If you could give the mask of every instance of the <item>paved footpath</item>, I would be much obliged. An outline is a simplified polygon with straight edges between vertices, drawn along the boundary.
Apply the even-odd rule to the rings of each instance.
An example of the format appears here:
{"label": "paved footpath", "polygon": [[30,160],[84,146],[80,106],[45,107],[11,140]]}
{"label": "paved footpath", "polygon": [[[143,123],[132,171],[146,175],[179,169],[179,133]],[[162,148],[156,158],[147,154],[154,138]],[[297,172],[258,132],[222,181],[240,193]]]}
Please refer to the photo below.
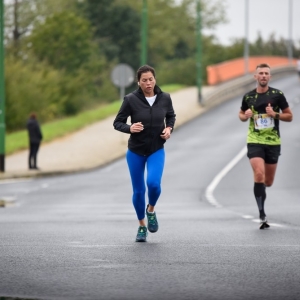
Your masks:
{"label": "paved footpath", "polygon": [[[86,127],[76,132],[48,143],[42,143],[38,155],[38,165],[41,170],[28,170],[28,150],[21,151],[5,158],[5,172],[0,174],[0,180],[7,179],[51,175],[60,174],[83,171],[99,167],[104,165],[123,156],[126,152],[127,148],[127,141],[129,136],[113,129],[113,121],[116,116],[112,116]],[[175,129],[186,122],[194,118],[206,110],[198,103],[197,96],[197,87],[190,87],[170,94],[172,99],[175,112],[177,116],[176,119]],[[213,91],[214,87],[203,87],[202,94],[204,98],[209,93]]]}
{"label": "paved footpath", "polygon": [[[38,154],[38,161],[39,171],[28,170],[28,150],[18,152],[5,158],[5,172],[0,174],[0,180],[6,179],[52,175],[67,173],[84,171],[103,166],[108,163],[121,157],[126,153],[128,136],[113,129],[113,121],[116,116],[112,116],[86,127],[74,133],[55,140],[49,143],[42,143],[41,147]],[[181,125],[201,114],[211,107],[238,95],[242,95],[249,88],[248,85],[253,85],[253,75],[249,74],[220,84],[216,86],[204,86],[202,89],[202,97],[206,100],[208,105],[204,107],[198,103],[197,91],[197,87],[191,87],[172,93],[171,94],[176,115],[176,119],[175,130]],[[273,79],[282,77],[295,72],[294,66],[284,66],[277,69],[273,70]]]}

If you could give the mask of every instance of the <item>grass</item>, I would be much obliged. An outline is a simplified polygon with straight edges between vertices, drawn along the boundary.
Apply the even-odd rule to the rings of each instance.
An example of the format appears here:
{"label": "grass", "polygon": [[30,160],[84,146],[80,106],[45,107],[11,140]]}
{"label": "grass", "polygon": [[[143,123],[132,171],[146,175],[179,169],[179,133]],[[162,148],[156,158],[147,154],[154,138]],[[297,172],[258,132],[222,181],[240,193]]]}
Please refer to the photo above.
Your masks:
{"label": "grass", "polygon": [[[95,109],[91,110],[85,111],[74,116],[54,121],[46,124],[42,124],[43,142],[48,142],[52,141],[57,138],[61,137],[79,130],[85,127],[94,123],[102,120],[108,117],[117,113],[120,107],[120,100],[116,101],[107,105],[103,105]],[[5,138],[6,150],[6,155],[8,155],[28,148],[28,134],[26,130],[22,130],[15,132],[11,133],[7,133]],[[185,87],[182,85],[173,84],[160,87],[164,91],[170,93],[174,92]]]}

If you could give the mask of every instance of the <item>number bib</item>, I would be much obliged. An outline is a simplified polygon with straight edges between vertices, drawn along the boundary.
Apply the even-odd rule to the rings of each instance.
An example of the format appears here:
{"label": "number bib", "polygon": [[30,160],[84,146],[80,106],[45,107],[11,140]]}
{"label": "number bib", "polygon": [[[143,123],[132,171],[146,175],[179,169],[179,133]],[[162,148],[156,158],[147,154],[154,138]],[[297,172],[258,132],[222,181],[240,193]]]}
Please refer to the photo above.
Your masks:
{"label": "number bib", "polygon": [[270,128],[274,127],[274,119],[266,114],[258,114],[254,115],[254,121],[255,129],[261,130],[262,129]]}

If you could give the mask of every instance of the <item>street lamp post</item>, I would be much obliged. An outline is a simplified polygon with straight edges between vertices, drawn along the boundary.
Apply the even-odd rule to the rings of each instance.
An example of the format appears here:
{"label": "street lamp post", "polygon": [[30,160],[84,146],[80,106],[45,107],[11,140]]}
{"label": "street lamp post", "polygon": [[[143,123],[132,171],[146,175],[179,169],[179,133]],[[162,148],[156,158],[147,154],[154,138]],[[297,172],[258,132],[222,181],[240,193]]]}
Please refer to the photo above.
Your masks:
{"label": "street lamp post", "polygon": [[293,55],[293,47],[292,30],[292,26],[293,20],[292,15],[293,17],[293,11],[292,7],[293,1],[291,0],[289,0],[289,11],[288,15],[289,33],[288,46],[288,50],[289,64],[292,65]]}
{"label": "street lamp post", "polygon": [[198,100],[201,105],[202,103],[202,70],[201,59],[202,53],[201,41],[202,43],[201,34],[201,5],[200,0],[198,0],[197,3],[197,11],[196,30],[196,40],[197,44],[196,63],[197,73],[197,77],[196,82],[197,80],[198,96]]}
{"label": "street lamp post", "polygon": [[249,0],[245,0],[245,34],[244,51],[244,58],[245,70],[245,74],[246,76],[249,72],[249,45],[248,41],[249,37],[248,38],[249,32]]}
{"label": "street lamp post", "polygon": [[5,170],[5,92],[4,87],[5,89],[4,78],[4,0],[0,0],[0,172],[4,172]]}
{"label": "street lamp post", "polygon": [[143,0],[142,16],[142,20],[141,39],[141,65],[145,65],[147,62],[147,35],[148,17],[147,0]]}

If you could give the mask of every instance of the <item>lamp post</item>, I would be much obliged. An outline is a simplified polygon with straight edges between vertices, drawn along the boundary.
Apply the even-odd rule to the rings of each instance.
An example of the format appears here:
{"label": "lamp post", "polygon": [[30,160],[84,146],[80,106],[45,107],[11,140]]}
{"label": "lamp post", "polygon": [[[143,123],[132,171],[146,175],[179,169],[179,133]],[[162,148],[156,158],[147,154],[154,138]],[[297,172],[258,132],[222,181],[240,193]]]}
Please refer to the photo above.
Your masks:
{"label": "lamp post", "polygon": [[288,50],[289,64],[292,65],[293,55],[293,44],[292,33],[293,11],[292,7],[293,5],[293,1],[291,0],[289,0],[289,4],[288,21],[289,34],[288,45]]}
{"label": "lamp post", "polygon": [[141,39],[141,65],[145,65],[147,62],[147,35],[148,17],[147,0],[143,0],[142,16],[142,20]]}
{"label": "lamp post", "polygon": [[246,76],[249,72],[249,45],[248,41],[249,37],[249,0],[245,0],[245,34],[244,51],[244,58],[245,70],[245,74]]}
{"label": "lamp post", "polygon": [[201,5],[200,0],[197,0],[197,6],[196,11],[197,9],[196,28],[196,38],[197,48],[196,59],[197,79],[196,77],[198,92],[198,100],[201,105],[202,103],[202,90],[201,92],[202,86],[202,72],[201,67],[202,69],[201,60],[202,52],[201,41],[202,43],[201,36]]}
{"label": "lamp post", "polygon": [[0,0],[0,172],[4,172],[5,170],[5,92],[4,87],[5,89],[4,78],[4,0]]}

